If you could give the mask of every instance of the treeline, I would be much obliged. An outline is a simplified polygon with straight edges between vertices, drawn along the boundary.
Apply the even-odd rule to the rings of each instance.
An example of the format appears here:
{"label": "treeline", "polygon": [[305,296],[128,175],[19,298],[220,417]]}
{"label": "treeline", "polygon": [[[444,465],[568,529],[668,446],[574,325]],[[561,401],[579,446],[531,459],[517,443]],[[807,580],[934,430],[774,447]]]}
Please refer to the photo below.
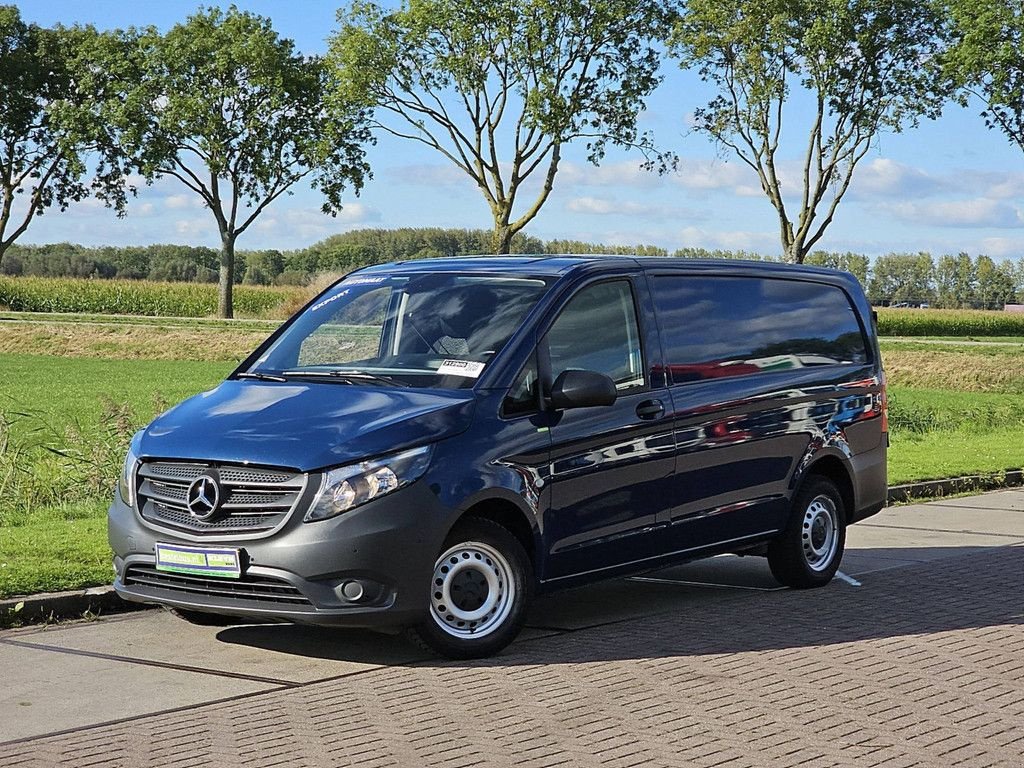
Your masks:
{"label": "treeline", "polygon": [[[950,308],[1000,308],[1007,303],[1024,303],[1024,263],[1008,259],[998,262],[987,256],[912,254],[893,253],[871,259],[863,254],[817,251],[808,255],[805,263],[849,271],[859,279],[874,304],[910,303]],[[481,229],[404,228],[400,229],[363,229],[335,235],[304,249],[238,251],[235,263],[234,282],[249,285],[305,285],[318,273],[347,272],[366,265],[411,259],[449,257],[489,253],[492,243],[492,232]],[[203,283],[217,282],[219,253],[212,248],[177,245],[87,247],[69,243],[41,245],[14,245],[0,259],[0,274],[11,276],[72,277]],[[732,258],[774,261],[781,259],[752,252],[686,248],[673,251],[650,245],[622,246],[563,239],[544,240],[521,233],[512,239],[512,253],[585,254],[608,254],[697,258]]]}
{"label": "treeline", "polygon": [[[347,272],[362,266],[409,259],[451,257],[490,253],[493,243],[492,231],[480,229],[402,228],[393,230],[373,229],[357,230],[329,237],[304,249],[290,250],[238,250],[234,267],[234,282],[252,285],[304,285],[317,273]],[[92,247],[69,243],[41,245],[13,245],[0,259],[0,274],[11,276],[68,277],[210,283],[218,281],[219,251],[207,247],[165,244],[121,247],[108,246]],[[512,239],[512,253],[548,253],[669,255],[665,249],[647,245],[613,246],[569,240],[543,240],[520,233]]]}

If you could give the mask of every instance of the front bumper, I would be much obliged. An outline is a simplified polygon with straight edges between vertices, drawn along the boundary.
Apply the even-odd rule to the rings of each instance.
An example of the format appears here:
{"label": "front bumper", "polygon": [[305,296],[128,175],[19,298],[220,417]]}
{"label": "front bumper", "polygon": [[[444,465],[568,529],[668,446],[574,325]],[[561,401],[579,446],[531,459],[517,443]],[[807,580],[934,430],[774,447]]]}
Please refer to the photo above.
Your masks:
{"label": "front bumper", "polygon": [[[348,627],[394,628],[418,622],[426,611],[433,564],[448,529],[448,513],[425,484],[420,481],[330,520],[304,524],[299,509],[281,530],[266,538],[197,537],[152,527],[117,496],[109,509],[108,536],[114,554],[115,590],[125,600],[253,619]],[[242,579],[186,576],[155,570],[155,543],[237,548],[241,551],[244,566]]]}

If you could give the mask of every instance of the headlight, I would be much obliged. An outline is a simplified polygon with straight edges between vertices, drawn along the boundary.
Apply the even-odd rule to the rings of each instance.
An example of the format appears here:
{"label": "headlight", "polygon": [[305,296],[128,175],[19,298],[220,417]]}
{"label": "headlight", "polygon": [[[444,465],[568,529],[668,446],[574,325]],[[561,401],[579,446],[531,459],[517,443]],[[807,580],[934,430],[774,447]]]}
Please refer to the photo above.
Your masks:
{"label": "headlight", "polygon": [[129,448],[118,484],[118,490],[122,501],[130,507],[134,505],[135,493],[135,475],[139,462],[138,458],[130,447]]}
{"label": "headlight", "polygon": [[433,445],[409,450],[378,459],[338,468],[327,472],[322,486],[309,511],[304,518],[306,522],[326,519],[340,514],[411,483],[423,475],[429,465]]}

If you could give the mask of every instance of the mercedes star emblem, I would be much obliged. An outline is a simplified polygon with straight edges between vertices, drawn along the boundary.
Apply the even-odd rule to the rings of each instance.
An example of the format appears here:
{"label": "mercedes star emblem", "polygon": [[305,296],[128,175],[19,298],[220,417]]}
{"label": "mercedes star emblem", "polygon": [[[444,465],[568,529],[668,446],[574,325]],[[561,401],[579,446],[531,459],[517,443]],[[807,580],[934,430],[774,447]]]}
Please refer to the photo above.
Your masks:
{"label": "mercedes star emblem", "polygon": [[209,475],[201,475],[189,485],[186,497],[186,505],[192,517],[198,520],[208,520],[216,513],[220,500],[220,489],[216,479]]}

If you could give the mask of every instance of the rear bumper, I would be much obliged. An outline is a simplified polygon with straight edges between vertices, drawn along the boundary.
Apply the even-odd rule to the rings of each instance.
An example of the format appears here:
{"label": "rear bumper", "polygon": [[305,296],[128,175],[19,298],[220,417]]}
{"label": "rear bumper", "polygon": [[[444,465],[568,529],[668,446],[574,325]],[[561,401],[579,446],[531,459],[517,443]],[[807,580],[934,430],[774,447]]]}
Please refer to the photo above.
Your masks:
{"label": "rear bumper", "polygon": [[884,435],[876,448],[851,457],[855,487],[856,508],[848,522],[853,523],[863,520],[879,512],[886,505],[888,492],[887,473],[887,442]]}
{"label": "rear bumper", "polygon": [[[298,514],[273,536],[257,539],[197,538],[154,529],[142,522],[135,511],[116,498],[109,511],[108,539],[114,552],[115,590],[125,600],[252,619],[347,627],[392,628],[417,623],[427,610],[429,580],[447,528],[447,514],[423,483],[417,483],[331,520],[304,524]],[[157,542],[239,549],[244,566],[242,578],[233,579],[175,574],[155,570],[155,546]]]}

